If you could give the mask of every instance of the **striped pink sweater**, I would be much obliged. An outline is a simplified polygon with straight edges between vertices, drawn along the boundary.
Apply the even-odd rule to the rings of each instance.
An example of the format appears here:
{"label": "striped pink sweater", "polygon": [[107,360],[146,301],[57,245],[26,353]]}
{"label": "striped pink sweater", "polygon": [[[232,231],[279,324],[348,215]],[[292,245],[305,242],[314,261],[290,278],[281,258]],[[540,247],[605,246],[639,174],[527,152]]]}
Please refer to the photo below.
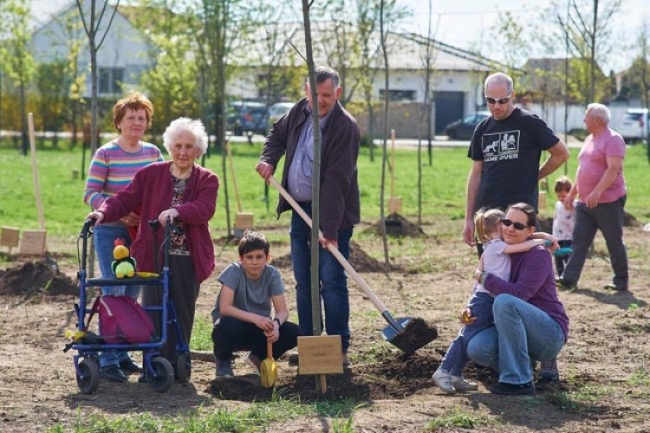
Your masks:
{"label": "striped pink sweater", "polygon": [[129,184],[137,171],[153,162],[165,160],[160,151],[154,144],[142,142],[140,149],[136,152],[130,153],[125,151],[118,146],[114,140],[98,148],[90,165],[84,192],[84,202],[92,207],[92,209],[97,209],[109,197],[114,195]]}

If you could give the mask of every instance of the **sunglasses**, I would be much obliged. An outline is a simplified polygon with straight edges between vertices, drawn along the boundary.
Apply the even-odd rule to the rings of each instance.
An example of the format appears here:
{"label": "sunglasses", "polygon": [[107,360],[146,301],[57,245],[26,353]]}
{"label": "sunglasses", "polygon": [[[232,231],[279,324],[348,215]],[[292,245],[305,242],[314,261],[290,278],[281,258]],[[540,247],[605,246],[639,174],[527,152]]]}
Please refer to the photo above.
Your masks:
{"label": "sunglasses", "polygon": [[501,223],[505,226],[508,227],[513,226],[516,230],[521,231],[530,226],[528,226],[518,222],[513,222],[512,220],[508,219],[501,219]]}
{"label": "sunglasses", "polygon": [[486,102],[491,105],[498,103],[501,105],[503,105],[509,102],[511,97],[512,93],[507,96],[502,98],[495,98],[487,96],[485,96]]}

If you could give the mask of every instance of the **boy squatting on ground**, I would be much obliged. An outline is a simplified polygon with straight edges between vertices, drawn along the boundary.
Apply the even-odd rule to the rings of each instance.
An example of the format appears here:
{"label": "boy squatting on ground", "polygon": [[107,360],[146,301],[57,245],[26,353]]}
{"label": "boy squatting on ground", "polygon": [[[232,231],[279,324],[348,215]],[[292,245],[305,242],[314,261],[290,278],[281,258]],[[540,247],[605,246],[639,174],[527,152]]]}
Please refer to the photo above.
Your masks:
{"label": "boy squatting on ground", "polygon": [[[578,201],[574,201],[574,207],[570,208],[566,207],[565,201],[572,187],[572,183],[566,176],[562,176],[554,183],[554,190],[558,200],[555,205],[553,218],[552,233],[557,240],[561,249],[567,249],[572,247],[572,240],[573,230],[575,223],[575,204]],[[554,255],[556,270],[558,278],[562,276],[566,264],[571,257],[571,253]]]}
{"label": "boy squatting on ground", "polygon": [[[437,386],[446,393],[452,393],[476,390],[478,385],[463,378],[461,373],[468,361],[467,344],[473,336],[493,323],[492,306],[495,298],[481,284],[477,283],[464,311],[469,313],[461,315],[461,320],[464,325],[457,336],[449,347],[439,367],[432,377]],[[485,271],[494,274],[507,281],[510,276],[510,259],[508,254],[528,251],[537,245],[545,245],[549,236],[544,233],[534,233],[534,239],[518,244],[509,245],[502,240],[502,224],[511,225],[512,221],[505,219],[505,213],[498,209],[481,209],[474,215],[474,225],[477,239],[485,246],[481,257]]]}
{"label": "boy squatting on ground", "polygon": [[[279,271],[268,263],[270,245],[263,235],[252,231],[246,231],[238,245],[239,260],[229,265],[217,278],[222,285],[212,313],[214,326],[212,336],[217,373],[217,377],[234,377],[232,366],[232,355],[234,351],[251,350],[246,360],[259,375],[261,361],[267,357],[267,338],[273,342],[273,358],[277,360],[283,353],[297,346],[297,337],[301,335],[299,326],[287,321],[288,313],[285,296],[285,290]],[[276,315],[271,318],[271,305]]]}

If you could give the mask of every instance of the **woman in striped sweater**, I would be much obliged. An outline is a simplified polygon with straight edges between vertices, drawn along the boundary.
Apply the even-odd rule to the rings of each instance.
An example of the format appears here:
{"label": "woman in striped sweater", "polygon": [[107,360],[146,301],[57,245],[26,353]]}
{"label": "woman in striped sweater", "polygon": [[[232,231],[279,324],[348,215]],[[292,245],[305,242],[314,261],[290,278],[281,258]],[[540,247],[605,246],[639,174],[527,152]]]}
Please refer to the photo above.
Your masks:
{"label": "woman in striped sweater", "polygon": [[[141,168],[158,161],[163,161],[162,153],[155,145],[142,141],[145,132],[151,124],[153,113],[153,106],[149,99],[139,92],[132,91],[124,98],[119,100],[113,108],[113,118],[114,124],[119,133],[118,137],[100,147],[96,152],[90,165],[84,192],[84,202],[95,210],[99,208],[107,198],[113,196],[130,183],[133,177]],[[111,269],[115,239],[122,239],[127,247],[132,243],[129,228],[137,228],[141,217],[134,211],[117,221],[96,226],[94,233],[94,245],[102,277],[107,278],[115,277]],[[100,353],[99,359],[102,375],[109,380],[123,382],[127,380],[125,374],[139,372],[142,368],[130,358],[127,352],[118,352],[107,351]],[[139,294],[139,286],[114,286],[102,288],[102,295],[111,295],[115,296],[126,295],[137,298]]]}

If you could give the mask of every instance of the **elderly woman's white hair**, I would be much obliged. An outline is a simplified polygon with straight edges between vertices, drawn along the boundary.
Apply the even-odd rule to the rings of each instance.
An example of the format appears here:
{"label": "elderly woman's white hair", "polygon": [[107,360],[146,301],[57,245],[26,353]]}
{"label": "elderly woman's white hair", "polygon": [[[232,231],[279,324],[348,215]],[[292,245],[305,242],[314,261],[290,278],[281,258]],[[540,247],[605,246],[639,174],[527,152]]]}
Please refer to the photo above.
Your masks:
{"label": "elderly woman's white hair", "polygon": [[171,154],[171,147],[178,134],[184,131],[192,133],[195,138],[195,147],[200,150],[200,156],[204,154],[207,150],[208,142],[208,137],[203,124],[200,120],[194,120],[186,117],[182,117],[172,121],[166,129],[163,135],[163,144],[168,153]]}
{"label": "elderly woman's white hair", "polygon": [[610,111],[607,106],[597,103],[588,104],[587,109],[588,113],[593,117],[602,121],[606,124],[609,124],[611,117]]}

